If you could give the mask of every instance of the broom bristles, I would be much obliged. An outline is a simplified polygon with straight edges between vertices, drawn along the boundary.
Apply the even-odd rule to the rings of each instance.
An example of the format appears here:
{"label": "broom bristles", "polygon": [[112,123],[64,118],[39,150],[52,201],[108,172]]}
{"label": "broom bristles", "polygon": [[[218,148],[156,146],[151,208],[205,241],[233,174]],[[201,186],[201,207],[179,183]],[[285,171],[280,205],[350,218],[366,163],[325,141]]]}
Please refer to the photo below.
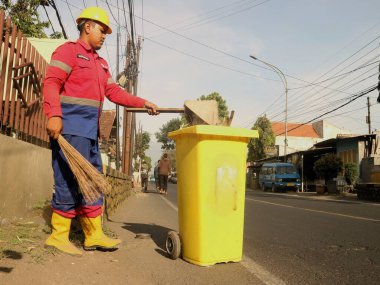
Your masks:
{"label": "broom bristles", "polygon": [[112,189],[111,185],[107,181],[102,173],[98,170],[90,163],[72,146],[60,135],[58,138],[58,142],[79,185],[79,189],[82,194],[87,202],[92,203],[96,202],[101,196],[101,194],[108,194]]}

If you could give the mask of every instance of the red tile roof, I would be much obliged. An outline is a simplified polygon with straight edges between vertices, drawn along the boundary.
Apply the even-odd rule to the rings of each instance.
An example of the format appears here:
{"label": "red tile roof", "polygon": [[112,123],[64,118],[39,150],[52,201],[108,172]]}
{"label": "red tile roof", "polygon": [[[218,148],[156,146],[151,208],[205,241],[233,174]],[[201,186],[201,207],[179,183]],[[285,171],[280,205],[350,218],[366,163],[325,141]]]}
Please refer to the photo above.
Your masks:
{"label": "red tile roof", "polygon": [[116,111],[114,110],[103,110],[101,115],[99,124],[101,125],[99,126],[100,132],[100,138],[102,141],[106,141],[109,140],[112,129],[112,127],[114,123],[116,115]]}
{"label": "red tile roof", "polygon": [[[301,137],[316,138],[320,138],[320,137],[315,130],[311,124],[305,124],[305,125],[293,123],[288,123],[288,136]],[[276,137],[277,136],[282,135],[284,136],[285,130],[285,123],[281,122],[272,122],[272,129]],[[293,130],[292,131],[293,128],[297,128]]]}

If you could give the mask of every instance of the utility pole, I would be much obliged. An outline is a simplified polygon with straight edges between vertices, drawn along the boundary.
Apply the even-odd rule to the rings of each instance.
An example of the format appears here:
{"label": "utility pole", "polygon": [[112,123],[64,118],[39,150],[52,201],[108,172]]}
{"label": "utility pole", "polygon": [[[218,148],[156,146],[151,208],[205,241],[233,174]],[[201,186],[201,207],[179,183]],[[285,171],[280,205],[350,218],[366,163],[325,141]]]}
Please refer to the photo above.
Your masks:
{"label": "utility pole", "polygon": [[[137,47],[137,54],[135,50],[133,51],[133,55],[136,56],[133,67],[133,95],[137,96],[138,92],[138,71],[140,55],[141,45],[141,37],[138,38]],[[131,130],[131,138],[130,153],[134,154],[133,153],[133,149],[135,148],[136,132],[136,114],[132,112],[132,116],[131,125],[132,123]],[[130,158],[130,165],[132,168],[132,159],[133,155],[131,155]],[[131,46],[134,47],[134,45]]]}
{"label": "utility pole", "polygon": [[366,119],[368,126],[368,133],[371,134],[371,122],[370,107],[370,99],[371,98],[367,97],[367,101],[368,115]]}
{"label": "utility pole", "polygon": [[[124,107],[124,115],[123,128],[124,132],[123,139],[123,154],[122,171],[130,176],[132,173],[132,163],[134,143],[134,137],[136,132],[135,127],[136,122],[135,115],[127,111]],[[133,48],[134,46],[130,38],[128,37],[126,52],[126,65],[125,70],[128,83],[126,88],[128,92],[136,96],[137,92],[137,88],[138,64],[139,60],[136,52]],[[140,40],[139,45],[140,47]]]}
{"label": "utility pole", "polygon": [[[122,168],[122,172],[123,172],[129,175],[132,173],[130,167],[130,159],[131,153],[130,155],[131,137],[131,113],[124,108],[123,125],[123,151]],[[125,70],[128,83],[126,88],[128,92],[131,92],[132,87],[132,83],[130,71],[130,66],[132,66],[132,62],[131,41],[128,35],[126,51],[126,63]]]}
{"label": "utility pole", "polygon": [[[119,105],[116,104],[116,170],[120,170],[120,137],[119,130],[120,126],[119,117],[120,117],[119,110]],[[118,77],[120,71],[119,68],[120,55],[119,54],[119,48],[120,30],[120,26],[118,26],[117,29],[117,41],[116,68],[116,83],[117,81],[117,75]]]}

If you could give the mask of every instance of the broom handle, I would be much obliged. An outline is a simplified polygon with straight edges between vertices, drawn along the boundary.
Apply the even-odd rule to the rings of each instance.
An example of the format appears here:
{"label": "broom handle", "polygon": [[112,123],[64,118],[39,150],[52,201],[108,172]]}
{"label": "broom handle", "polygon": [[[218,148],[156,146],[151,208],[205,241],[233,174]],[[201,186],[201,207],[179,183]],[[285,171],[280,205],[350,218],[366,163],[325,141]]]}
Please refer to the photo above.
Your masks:
{"label": "broom handle", "polygon": [[[160,113],[184,113],[184,108],[157,108],[157,111]],[[140,113],[147,113],[148,111],[148,109],[146,108],[125,108],[127,112]]]}

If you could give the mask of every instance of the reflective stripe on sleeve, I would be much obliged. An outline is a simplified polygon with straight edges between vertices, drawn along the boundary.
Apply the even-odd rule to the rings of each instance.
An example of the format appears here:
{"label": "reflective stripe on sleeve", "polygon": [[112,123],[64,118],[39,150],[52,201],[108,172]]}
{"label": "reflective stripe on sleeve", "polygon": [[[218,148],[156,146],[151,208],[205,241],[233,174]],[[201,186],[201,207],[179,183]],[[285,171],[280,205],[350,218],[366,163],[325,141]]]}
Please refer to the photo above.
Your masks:
{"label": "reflective stripe on sleeve", "polygon": [[51,60],[50,64],[48,65],[51,66],[57,67],[64,71],[69,75],[72,70],[72,68],[70,66],[63,62],[58,60]]}
{"label": "reflective stripe on sleeve", "polygon": [[97,107],[98,108],[101,104],[101,102],[99,101],[90,99],[73,97],[60,95],[60,99],[61,103],[73,104],[85,106]]}

